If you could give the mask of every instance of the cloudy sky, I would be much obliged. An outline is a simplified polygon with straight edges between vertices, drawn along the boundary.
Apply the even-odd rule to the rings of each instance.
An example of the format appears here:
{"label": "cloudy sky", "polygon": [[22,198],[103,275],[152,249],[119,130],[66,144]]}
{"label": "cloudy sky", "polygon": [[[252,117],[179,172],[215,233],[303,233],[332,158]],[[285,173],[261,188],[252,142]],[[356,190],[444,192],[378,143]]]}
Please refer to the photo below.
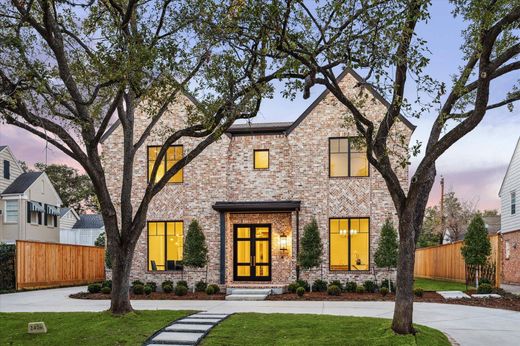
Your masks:
{"label": "cloudy sky", "polygon": [[[461,198],[472,202],[480,209],[490,209],[499,208],[498,191],[520,133],[520,105],[512,112],[502,109],[488,112],[480,126],[451,148],[437,162],[438,174],[444,176],[447,190],[453,191]],[[460,59],[459,48],[461,44],[460,31],[465,25],[458,19],[454,19],[450,13],[451,7],[446,1],[434,0],[431,10],[431,18],[428,23],[421,24],[418,29],[419,35],[428,40],[431,53],[431,62],[427,72],[438,80],[450,82],[450,74],[456,73]],[[50,147],[46,150],[45,142],[20,129],[0,123],[0,145],[9,145],[16,156],[31,165],[37,162],[45,162],[47,157],[48,163],[65,163],[76,167],[80,166],[55,148]],[[317,88],[310,99],[304,102],[300,97],[292,102],[279,97],[266,101],[254,122],[292,121],[297,118],[319,93]],[[426,114],[420,119],[410,119],[417,127],[411,142],[418,140],[423,142],[427,139],[434,115]],[[514,79],[510,78],[493,84],[492,93],[497,98],[503,96]],[[436,204],[441,196],[438,182],[430,195],[430,204]],[[420,158],[412,159],[411,174]],[[415,91],[407,89],[408,93]]]}

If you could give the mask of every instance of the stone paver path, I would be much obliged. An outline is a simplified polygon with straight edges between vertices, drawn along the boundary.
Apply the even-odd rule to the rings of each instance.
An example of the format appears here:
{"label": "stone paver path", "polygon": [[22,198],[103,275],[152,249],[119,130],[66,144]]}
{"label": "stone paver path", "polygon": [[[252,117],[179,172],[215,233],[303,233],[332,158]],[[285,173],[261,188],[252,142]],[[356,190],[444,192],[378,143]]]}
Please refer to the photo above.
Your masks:
{"label": "stone paver path", "polygon": [[152,335],[145,343],[145,345],[152,346],[156,346],[197,345],[207,334],[213,327],[228,317],[231,314],[219,313],[198,312],[200,313],[193,314],[178,320]]}
{"label": "stone paver path", "polygon": [[442,296],[442,297],[446,299],[450,299],[471,298],[470,296],[461,291],[438,291],[436,292]]}

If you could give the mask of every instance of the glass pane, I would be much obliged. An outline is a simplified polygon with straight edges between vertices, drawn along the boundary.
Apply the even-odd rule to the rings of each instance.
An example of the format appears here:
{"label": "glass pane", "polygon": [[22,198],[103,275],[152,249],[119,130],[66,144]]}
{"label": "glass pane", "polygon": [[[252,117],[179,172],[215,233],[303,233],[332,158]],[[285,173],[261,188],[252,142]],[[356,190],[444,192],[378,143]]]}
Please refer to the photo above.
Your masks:
{"label": "glass pane", "polygon": [[351,176],[368,176],[368,160],[366,156],[366,153],[357,153],[351,152]]}
{"label": "glass pane", "polygon": [[237,237],[240,238],[249,238],[251,237],[250,232],[250,228],[248,227],[240,227],[238,228],[237,229]]}
{"label": "glass pane", "polygon": [[255,151],[254,154],[254,168],[257,169],[265,169],[269,168],[269,151],[265,150],[261,150],[263,151]]}
{"label": "glass pane", "polygon": [[369,270],[369,230],[368,219],[351,219],[351,228],[350,232],[351,236],[351,270]]}
{"label": "glass pane", "polygon": [[167,149],[166,160],[169,161],[175,161],[175,149],[174,147],[170,147]]}
{"label": "glass pane", "polygon": [[[151,270],[157,269],[155,270],[161,271],[165,270],[165,263],[164,228],[164,223],[149,223],[148,226],[148,260],[149,258],[148,269]],[[163,235],[155,235],[157,230],[162,224]]]}
{"label": "glass pane", "polygon": [[348,151],[348,140],[347,138],[343,138],[338,140],[339,142],[339,152],[343,153],[347,153]]}
{"label": "glass pane", "polygon": [[339,140],[337,139],[330,139],[330,151],[331,153],[335,153],[339,152]]}
{"label": "glass pane", "polygon": [[269,266],[256,266],[256,268],[255,273],[257,277],[265,277],[269,276]]}
{"label": "glass pane", "polygon": [[183,146],[174,146],[175,150],[175,156],[176,160],[180,160],[183,156]]}
{"label": "glass pane", "polygon": [[148,147],[148,160],[151,161],[155,161],[156,158],[159,151],[159,147]]}
{"label": "glass pane", "polygon": [[333,177],[339,177],[348,176],[348,156],[347,154],[339,153],[331,153],[330,156],[330,175]]}
{"label": "glass pane", "polygon": [[250,267],[248,266],[238,266],[237,269],[237,276],[250,276]]}
{"label": "glass pane", "polygon": [[251,259],[250,248],[251,248],[250,241],[237,241],[237,263],[251,263]]}
{"label": "glass pane", "polygon": [[269,228],[267,227],[257,227],[255,230],[255,237],[258,238],[268,238],[269,236]]}
{"label": "glass pane", "polygon": [[269,242],[267,241],[256,241],[255,245],[256,249],[255,256],[255,260],[256,264],[270,263],[269,262]]}
{"label": "glass pane", "polygon": [[183,222],[167,222],[167,234],[168,238],[167,243],[167,260],[179,261],[183,259]]}
{"label": "glass pane", "polygon": [[348,238],[346,226],[347,219],[330,219],[330,268],[333,270],[348,270]]}
{"label": "glass pane", "polygon": [[[183,151],[183,147],[181,146],[173,146],[169,148],[168,147],[166,162],[166,170],[170,169],[172,166],[182,158]],[[169,182],[176,183],[182,183],[183,181],[183,169],[181,169],[171,178],[170,178]]]}

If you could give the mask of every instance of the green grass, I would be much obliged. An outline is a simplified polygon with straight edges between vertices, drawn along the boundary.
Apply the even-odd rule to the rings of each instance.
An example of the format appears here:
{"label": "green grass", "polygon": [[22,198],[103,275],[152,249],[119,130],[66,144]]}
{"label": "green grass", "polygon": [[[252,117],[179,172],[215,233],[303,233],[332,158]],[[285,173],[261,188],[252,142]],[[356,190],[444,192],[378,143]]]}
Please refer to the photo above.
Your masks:
{"label": "green grass", "polygon": [[214,328],[203,341],[203,346],[218,345],[351,345],[424,345],[433,346],[450,345],[446,336],[439,331],[423,326],[416,326],[418,333],[414,336],[402,336],[394,334],[390,329],[391,320],[375,318],[321,315],[289,314],[267,314],[246,313],[242,314],[235,314]]}
{"label": "green grass", "polygon": [[[106,312],[35,313],[0,313],[0,345],[93,345],[97,346],[106,345],[141,345],[151,334],[165,326],[170,322],[188,314],[186,311],[140,311],[119,317],[115,317]],[[27,334],[27,323],[41,321],[45,322],[48,330],[47,334]]]}
{"label": "green grass", "polygon": [[466,285],[463,283],[447,281],[435,280],[431,279],[415,278],[414,288],[421,288],[425,291],[466,291]]}

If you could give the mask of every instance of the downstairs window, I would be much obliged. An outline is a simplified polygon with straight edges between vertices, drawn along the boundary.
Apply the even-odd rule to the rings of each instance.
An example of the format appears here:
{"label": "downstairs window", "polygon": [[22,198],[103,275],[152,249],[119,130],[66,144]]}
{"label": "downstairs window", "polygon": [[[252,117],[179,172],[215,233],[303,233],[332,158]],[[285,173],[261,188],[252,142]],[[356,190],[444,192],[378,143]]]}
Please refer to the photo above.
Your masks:
{"label": "downstairs window", "polygon": [[182,270],[183,248],[183,243],[184,239],[183,234],[183,221],[175,221],[157,222],[148,222],[148,270],[153,271],[161,271]]}
{"label": "downstairs window", "polygon": [[330,236],[330,270],[363,271],[369,270],[369,218],[334,218],[330,220],[329,228]]}

